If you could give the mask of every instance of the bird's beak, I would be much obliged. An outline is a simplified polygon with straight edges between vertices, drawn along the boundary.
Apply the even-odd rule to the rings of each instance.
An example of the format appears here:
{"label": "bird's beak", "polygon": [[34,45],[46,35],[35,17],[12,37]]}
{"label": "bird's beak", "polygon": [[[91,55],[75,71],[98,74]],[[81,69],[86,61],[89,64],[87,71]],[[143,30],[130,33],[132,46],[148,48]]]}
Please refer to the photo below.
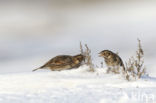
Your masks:
{"label": "bird's beak", "polygon": [[99,57],[103,57],[102,56],[101,52],[97,54],[99,54]]}

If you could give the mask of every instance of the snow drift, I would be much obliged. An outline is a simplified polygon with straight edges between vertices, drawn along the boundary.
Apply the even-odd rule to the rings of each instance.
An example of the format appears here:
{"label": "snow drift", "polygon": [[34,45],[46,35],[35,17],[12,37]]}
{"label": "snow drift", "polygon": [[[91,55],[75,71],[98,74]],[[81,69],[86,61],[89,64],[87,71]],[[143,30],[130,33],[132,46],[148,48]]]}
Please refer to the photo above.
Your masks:
{"label": "snow drift", "polygon": [[3,103],[11,103],[9,102],[16,103],[133,103],[155,103],[156,101],[156,78],[148,77],[144,77],[138,81],[134,81],[128,82],[122,78],[122,75],[106,74],[105,71],[107,69],[101,68],[96,68],[96,72],[88,72],[88,68],[87,66],[83,66],[77,69],[76,69],[60,71],[61,72],[55,71],[51,72],[47,71],[41,71],[30,73],[24,73],[4,74],[0,75],[0,102]]}

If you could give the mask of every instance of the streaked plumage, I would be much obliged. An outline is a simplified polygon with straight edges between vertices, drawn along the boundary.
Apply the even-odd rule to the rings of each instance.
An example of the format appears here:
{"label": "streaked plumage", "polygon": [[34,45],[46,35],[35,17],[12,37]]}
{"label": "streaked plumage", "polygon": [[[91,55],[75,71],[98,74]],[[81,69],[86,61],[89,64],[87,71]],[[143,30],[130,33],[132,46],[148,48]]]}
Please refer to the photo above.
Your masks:
{"label": "streaked plumage", "polygon": [[86,58],[81,54],[73,56],[67,55],[60,55],[53,58],[45,64],[39,68],[32,70],[35,71],[39,69],[43,69],[47,67],[51,70],[54,71],[66,70],[67,69],[78,68],[80,65],[81,67],[82,61]]}
{"label": "streaked plumage", "polygon": [[113,51],[108,50],[104,50],[99,53],[100,55],[98,56],[103,57],[104,57],[105,62],[108,68],[108,69],[113,68],[119,67],[119,66],[123,67],[124,72],[125,70],[125,68],[122,60],[117,54],[112,52]]}

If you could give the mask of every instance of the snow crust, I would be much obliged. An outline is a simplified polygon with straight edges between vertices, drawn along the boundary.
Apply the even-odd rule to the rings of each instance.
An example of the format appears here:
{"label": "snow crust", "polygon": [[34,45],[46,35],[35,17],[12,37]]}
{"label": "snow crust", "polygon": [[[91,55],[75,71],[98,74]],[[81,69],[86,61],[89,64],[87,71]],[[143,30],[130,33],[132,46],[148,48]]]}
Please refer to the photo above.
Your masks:
{"label": "snow crust", "polygon": [[83,66],[77,69],[76,69],[60,71],[53,71],[53,72],[46,70],[42,70],[35,72],[4,74],[0,74],[0,103],[55,103],[155,103],[156,101],[156,78],[152,77],[144,77],[141,79],[137,81],[133,81],[129,82],[124,79],[123,79],[122,75],[106,74],[105,68],[96,68],[96,72],[88,72],[88,68],[87,66]]}

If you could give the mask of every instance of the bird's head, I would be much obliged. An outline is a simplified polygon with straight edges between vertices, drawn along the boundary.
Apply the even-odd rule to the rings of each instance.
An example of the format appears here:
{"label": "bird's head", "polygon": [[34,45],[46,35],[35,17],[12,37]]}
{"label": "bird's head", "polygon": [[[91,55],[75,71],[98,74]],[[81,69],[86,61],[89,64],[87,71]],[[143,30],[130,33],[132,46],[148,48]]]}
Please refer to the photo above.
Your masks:
{"label": "bird's head", "polygon": [[112,55],[112,52],[108,50],[104,50],[99,53],[99,57],[102,57],[107,58]]}
{"label": "bird's head", "polygon": [[80,62],[84,61],[85,60],[85,56],[81,54],[79,54],[73,57]]}

